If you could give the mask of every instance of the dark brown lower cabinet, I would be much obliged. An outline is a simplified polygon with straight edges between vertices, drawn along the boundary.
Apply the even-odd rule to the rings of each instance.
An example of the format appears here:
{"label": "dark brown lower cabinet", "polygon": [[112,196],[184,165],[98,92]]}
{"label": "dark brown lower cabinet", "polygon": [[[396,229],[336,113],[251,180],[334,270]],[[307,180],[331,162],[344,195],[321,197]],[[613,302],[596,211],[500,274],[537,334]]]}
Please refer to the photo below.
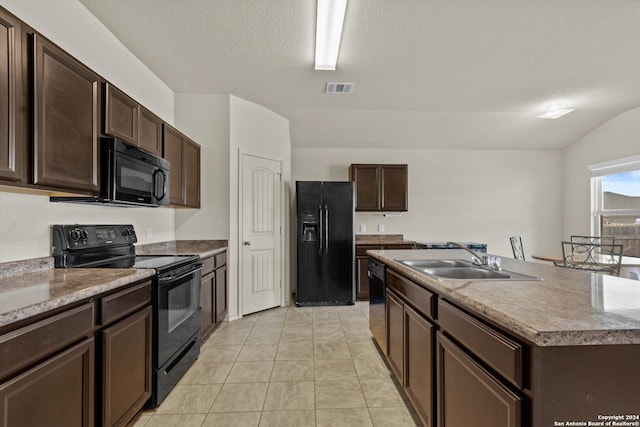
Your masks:
{"label": "dark brown lower cabinet", "polygon": [[143,309],[127,317],[102,331],[103,360],[102,367],[102,426],[118,426],[125,425],[143,406],[151,395],[152,349],[152,308],[148,306]]}
{"label": "dark brown lower cabinet", "polygon": [[401,383],[403,382],[404,374],[404,303],[394,292],[387,288],[386,298],[387,336],[387,357],[390,365],[393,371]]}
{"label": "dark brown lower cabinet", "polygon": [[415,247],[414,243],[387,243],[383,244],[356,244],[356,263],[355,267],[356,279],[356,299],[359,300],[369,301],[370,296],[368,270],[368,261],[369,257],[366,253],[367,250],[380,250],[387,249],[391,250],[402,249],[412,249]]}
{"label": "dark brown lower cabinet", "polygon": [[392,370],[408,396],[425,426],[432,427],[434,399],[433,389],[434,383],[434,342],[435,326],[403,300],[404,299],[388,286],[386,296],[387,322],[387,340],[388,344],[387,358]]}
{"label": "dark brown lower cabinet", "polygon": [[434,365],[433,355],[435,335],[435,327],[410,307],[405,305],[404,311],[405,333],[405,377],[404,388],[419,415],[427,426],[432,426],[433,414],[433,401],[434,395],[433,391]]}
{"label": "dark brown lower cabinet", "polygon": [[0,385],[0,420],[2,427],[23,427],[44,426],[51,427],[94,426],[94,338],[89,338],[60,353],[47,359],[20,375]]}
{"label": "dark brown lower cabinet", "polygon": [[439,332],[437,338],[437,381],[438,427],[456,427],[463,426],[486,427],[518,427],[522,425],[522,398],[515,394],[475,361],[454,343]]}
{"label": "dark brown lower cabinet", "polygon": [[66,309],[15,329],[9,325],[0,331],[0,427],[19,426],[75,427],[80,426],[125,426],[151,397],[152,351],[152,339],[151,280],[146,280],[108,294],[96,296],[78,306]]}
{"label": "dark brown lower cabinet", "polygon": [[201,327],[202,341],[206,340],[217,327],[223,322],[227,312],[227,278],[226,251],[203,259],[203,274],[201,284]]}
{"label": "dark brown lower cabinet", "polygon": [[201,334],[203,339],[207,338],[212,333],[215,326],[215,288],[215,272],[212,271],[202,276],[201,287]]}
{"label": "dark brown lower cabinet", "polygon": [[216,269],[215,274],[215,311],[216,323],[219,323],[223,321],[226,315],[227,311],[227,269],[226,264]]}
{"label": "dark brown lower cabinet", "polygon": [[356,300],[369,300],[370,293],[368,271],[368,256],[356,256]]}

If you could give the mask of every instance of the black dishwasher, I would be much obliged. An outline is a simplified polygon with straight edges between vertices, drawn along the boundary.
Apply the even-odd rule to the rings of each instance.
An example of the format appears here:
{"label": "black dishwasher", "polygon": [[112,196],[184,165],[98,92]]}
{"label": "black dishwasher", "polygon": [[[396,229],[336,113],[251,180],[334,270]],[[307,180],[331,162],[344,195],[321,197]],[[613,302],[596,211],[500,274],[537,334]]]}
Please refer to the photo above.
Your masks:
{"label": "black dishwasher", "polygon": [[370,314],[369,316],[370,330],[377,344],[384,354],[387,354],[386,323],[386,311],[385,307],[386,295],[386,265],[370,257],[368,261],[369,293],[370,293]]}

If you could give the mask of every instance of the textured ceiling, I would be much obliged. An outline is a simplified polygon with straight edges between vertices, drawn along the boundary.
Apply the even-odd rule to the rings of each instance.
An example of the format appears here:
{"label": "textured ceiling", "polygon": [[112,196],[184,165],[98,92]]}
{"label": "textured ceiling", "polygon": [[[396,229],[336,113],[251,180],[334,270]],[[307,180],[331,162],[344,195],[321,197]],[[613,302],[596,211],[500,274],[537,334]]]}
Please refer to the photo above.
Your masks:
{"label": "textured ceiling", "polygon": [[[230,94],[263,105],[290,120],[292,145],[304,147],[561,149],[617,114],[640,105],[640,1],[630,0],[348,0],[342,43],[336,71],[314,71],[315,0],[79,0],[176,93],[207,93]],[[576,108],[575,112],[555,121],[535,118],[550,105],[559,103]],[[355,81],[354,95],[328,95],[323,92],[326,81]]]}

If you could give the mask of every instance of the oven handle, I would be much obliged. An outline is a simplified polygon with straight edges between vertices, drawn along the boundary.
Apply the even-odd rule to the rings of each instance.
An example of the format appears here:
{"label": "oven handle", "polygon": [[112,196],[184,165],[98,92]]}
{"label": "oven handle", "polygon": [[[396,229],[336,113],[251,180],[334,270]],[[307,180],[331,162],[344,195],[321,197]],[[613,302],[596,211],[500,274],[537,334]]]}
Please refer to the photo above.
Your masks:
{"label": "oven handle", "polygon": [[186,272],[179,271],[175,277],[171,272],[165,274],[158,277],[158,284],[164,284],[174,281],[179,280],[185,277],[193,274],[197,271],[202,269],[203,263],[197,263]]}

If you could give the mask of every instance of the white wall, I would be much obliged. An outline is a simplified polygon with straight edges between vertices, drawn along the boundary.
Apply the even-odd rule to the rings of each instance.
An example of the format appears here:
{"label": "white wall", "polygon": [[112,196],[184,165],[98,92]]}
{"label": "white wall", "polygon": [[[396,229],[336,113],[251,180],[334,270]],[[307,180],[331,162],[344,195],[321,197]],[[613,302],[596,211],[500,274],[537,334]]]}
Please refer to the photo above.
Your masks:
{"label": "white wall", "polygon": [[[174,93],[116,39],[105,27],[76,0],[0,0],[0,4],[98,73],[131,95],[170,124],[174,122]],[[5,188],[0,193],[0,262],[48,256],[51,250],[50,225],[58,223],[131,223],[137,228],[140,244],[175,239],[175,218],[173,209],[97,207],[56,203],[50,203],[48,196],[7,192]],[[147,227],[152,229],[152,239],[147,239]]]}
{"label": "white wall", "polygon": [[[283,206],[288,207],[288,185],[291,179],[291,146],[288,121],[275,113],[263,107],[236,97],[230,96],[230,158],[229,162],[230,176],[230,227],[228,269],[229,291],[229,318],[232,320],[241,316],[239,305],[240,286],[237,273],[238,265],[239,235],[238,213],[239,153],[258,155],[282,161]],[[284,219],[283,256],[285,260],[283,275],[284,293],[287,299],[290,294],[290,288],[288,272],[290,268],[289,264],[288,227],[288,208],[283,208]],[[288,304],[288,300],[282,302]]]}
{"label": "white wall", "polygon": [[172,90],[154,74],[117,39],[108,29],[77,0],[0,0],[0,5],[5,8],[79,60],[84,64],[121,89],[140,103],[169,123],[174,124],[174,95]]}
{"label": "white wall", "polygon": [[356,233],[360,233],[360,224],[366,225],[366,234],[378,234],[378,225],[383,223],[386,234],[401,234],[412,240],[445,241],[452,240],[486,242],[491,253],[512,257],[508,236],[522,234],[526,254],[556,247],[561,232],[562,210],[562,153],[558,151],[423,150],[399,150],[317,149],[294,148],[292,154],[292,182],[299,180],[348,180],[348,168],[351,163],[407,163],[409,173],[409,210],[399,218],[385,218],[379,213],[357,213],[356,218]]}
{"label": "white wall", "polygon": [[591,213],[591,197],[590,172],[587,167],[590,164],[619,159],[640,154],[640,108],[635,108],[613,118],[566,148],[564,152],[564,208],[563,237],[567,238],[571,235],[591,234],[591,224],[593,217]]}
{"label": "white wall", "polygon": [[176,126],[201,146],[201,209],[176,209],[176,239],[183,240],[222,239],[229,240],[229,95],[193,94],[176,94]]}

